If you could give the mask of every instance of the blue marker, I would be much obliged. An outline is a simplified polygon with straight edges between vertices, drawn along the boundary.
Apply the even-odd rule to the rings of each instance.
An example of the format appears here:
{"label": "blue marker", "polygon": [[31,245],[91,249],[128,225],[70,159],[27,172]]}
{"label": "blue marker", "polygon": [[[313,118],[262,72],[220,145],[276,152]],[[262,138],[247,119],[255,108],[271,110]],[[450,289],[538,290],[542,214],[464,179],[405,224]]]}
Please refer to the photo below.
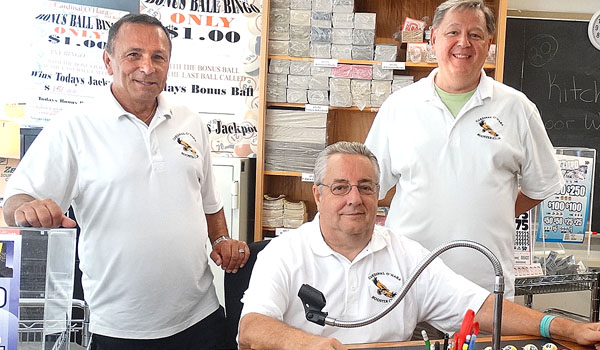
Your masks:
{"label": "blue marker", "polygon": [[477,336],[474,332],[471,336],[470,342],[469,343],[468,350],[474,350],[476,338]]}

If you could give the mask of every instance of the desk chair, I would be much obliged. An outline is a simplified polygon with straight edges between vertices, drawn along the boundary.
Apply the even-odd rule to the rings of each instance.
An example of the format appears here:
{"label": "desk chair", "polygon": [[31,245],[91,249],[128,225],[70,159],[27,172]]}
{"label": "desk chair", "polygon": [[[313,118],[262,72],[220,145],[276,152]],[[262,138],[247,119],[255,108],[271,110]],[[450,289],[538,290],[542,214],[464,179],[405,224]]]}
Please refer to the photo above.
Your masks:
{"label": "desk chair", "polygon": [[254,242],[249,244],[250,256],[245,266],[238,270],[237,274],[226,273],[224,279],[225,308],[226,310],[226,330],[225,349],[237,349],[237,344],[236,340],[239,321],[243,304],[242,305],[241,299],[248,286],[250,278],[257,255],[269,242],[269,240],[262,240],[264,241]]}

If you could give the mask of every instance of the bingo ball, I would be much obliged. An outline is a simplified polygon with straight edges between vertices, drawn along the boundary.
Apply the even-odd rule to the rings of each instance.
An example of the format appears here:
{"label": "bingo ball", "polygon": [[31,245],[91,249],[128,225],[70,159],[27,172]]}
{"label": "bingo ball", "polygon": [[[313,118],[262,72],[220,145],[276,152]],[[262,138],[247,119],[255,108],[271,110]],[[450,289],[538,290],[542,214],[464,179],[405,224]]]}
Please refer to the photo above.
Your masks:
{"label": "bingo ball", "polygon": [[247,108],[251,110],[255,110],[258,111],[259,107],[259,97],[257,96],[255,97],[251,96],[247,96],[245,100]]}
{"label": "bingo ball", "polygon": [[234,147],[234,152],[236,156],[241,157],[245,157],[251,155],[253,152],[250,145],[247,143],[243,143],[245,144],[239,144]]}
{"label": "bingo ball", "polygon": [[249,54],[244,60],[243,65],[244,69],[244,73],[245,73],[251,76],[255,76],[258,75],[260,60],[259,56],[258,56],[254,54]]}
{"label": "bingo ball", "polygon": [[[243,119],[246,120],[250,121],[252,124],[255,124],[256,121],[258,117],[257,118],[257,114],[255,114],[253,110],[248,110],[245,114]],[[253,121],[254,123],[252,123]]]}
{"label": "bingo ball", "polygon": [[517,350],[517,348],[513,345],[508,345],[502,348],[504,350]]}
{"label": "bingo ball", "polygon": [[259,36],[261,33],[262,19],[262,15],[258,14],[248,19],[247,24],[248,29],[251,34],[255,36]]}
{"label": "bingo ball", "polygon": [[242,80],[240,80],[239,84],[239,88],[243,90],[247,90],[249,88],[253,88],[251,89],[256,90],[258,83],[257,85],[257,81],[255,78],[248,76],[244,76]]}
{"label": "bingo ball", "polygon": [[536,345],[532,344],[528,344],[523,347],[523,350],[538,350],[538,347]]}
{"label": "bingo ball", "polygon": [[484,350],[492,350],[492,347],[490,346],[486,347],[485,346]]}
{"label": "bingo ball", "polygon": [[260,55],[260,45],[261,37],[259,36],[254,37],[249,39],[249,45],[248,47],[251,52],[257,55]]}
{"label": "bingo ball", "polygon": [[557,346],[553,343],[547,343],[543,345],[542,349],[545,350],[557,350]]}

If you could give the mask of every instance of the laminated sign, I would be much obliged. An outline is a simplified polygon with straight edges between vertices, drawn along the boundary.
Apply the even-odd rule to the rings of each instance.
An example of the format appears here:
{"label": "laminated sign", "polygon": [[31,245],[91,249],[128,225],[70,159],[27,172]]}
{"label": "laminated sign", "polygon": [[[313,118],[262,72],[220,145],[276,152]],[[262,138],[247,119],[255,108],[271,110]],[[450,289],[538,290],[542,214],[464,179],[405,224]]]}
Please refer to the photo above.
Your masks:
{"label": "laminated sign", "polygon": [[593,185],[594,158],[573,156],[562,154],[557,156],[565,181],[565,185],[560,192],[554,194],[542,202],[539,219],[537,241],[579,243],[583,243],[590,214],[590,203]]}
{"label": "laminated sign", "polygon": [[0,231],[0,350],[17,350],[18,334],[18,318],[20,287],[21,236],[17,234],[11,234],[4,231]]}

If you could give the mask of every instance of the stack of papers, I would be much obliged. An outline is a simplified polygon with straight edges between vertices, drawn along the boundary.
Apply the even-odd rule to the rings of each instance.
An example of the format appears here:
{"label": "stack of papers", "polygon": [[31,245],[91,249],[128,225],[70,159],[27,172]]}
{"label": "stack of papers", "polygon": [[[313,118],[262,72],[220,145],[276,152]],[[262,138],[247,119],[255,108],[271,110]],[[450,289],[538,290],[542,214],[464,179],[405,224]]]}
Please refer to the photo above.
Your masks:
{"label": "stack of papers", "polygon": [[271,197],[268,195],[264,195],[263,208],[262,227],[283,227],[284,221],[284,195],[280,195],[277,197]]}
{"label": "stack of papers", "polygon": [[327,113],[313,113],[302,111],[268,109],[265,132],[265,171],[279,171],[312,173],[315,160],[319,152],[325,148],[327,143]]}
{"label": "stack of papers", "polygon": [[300,226],[307,221],[307,215],[306,206],[303,201],[296,202],[292,202],[284,199],[283,206],[283,226],[286,228],[296,228]]}

